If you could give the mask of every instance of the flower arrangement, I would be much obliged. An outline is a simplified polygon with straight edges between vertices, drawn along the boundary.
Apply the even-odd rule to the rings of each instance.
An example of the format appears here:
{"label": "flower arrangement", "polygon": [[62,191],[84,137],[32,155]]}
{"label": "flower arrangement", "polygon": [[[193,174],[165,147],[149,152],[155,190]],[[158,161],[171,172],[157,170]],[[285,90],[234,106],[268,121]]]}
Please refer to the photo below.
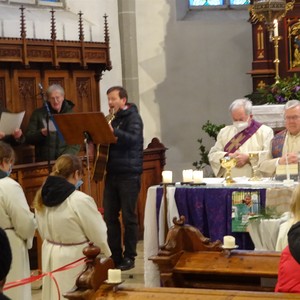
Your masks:
{"label": "flower arrangement", "polygon": [[254,105],[267,104],[283,104],[292,99],[300,100],[300,77],[298,77],[296,73],[291,77],[287,77],[279,80],[275,83],[269,86],[265,86],[264,88],[257,89],[257,91],[245,96],[252,101]]}

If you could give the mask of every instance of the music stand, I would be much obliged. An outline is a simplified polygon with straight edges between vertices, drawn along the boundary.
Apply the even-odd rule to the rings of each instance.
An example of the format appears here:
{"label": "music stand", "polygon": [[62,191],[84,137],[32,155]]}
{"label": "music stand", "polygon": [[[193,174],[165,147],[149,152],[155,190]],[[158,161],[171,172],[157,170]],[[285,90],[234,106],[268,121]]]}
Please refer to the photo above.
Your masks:
{"label": "music stand", "polygon": [[94,144],[103,144],[108,145],[112,143],[116,143],[117,139],[113,134],[105,117],[102,112],[87,112],[83,113],[77,113],[55,114],[53,115],[56,122],[67,144],[82,144],[83,140],[86,145],[86,152],[88,172],[89,184],[89,190],[91,194],[90,179],[90,172],[88,152],[88,144],[87,137],[90,137]]}

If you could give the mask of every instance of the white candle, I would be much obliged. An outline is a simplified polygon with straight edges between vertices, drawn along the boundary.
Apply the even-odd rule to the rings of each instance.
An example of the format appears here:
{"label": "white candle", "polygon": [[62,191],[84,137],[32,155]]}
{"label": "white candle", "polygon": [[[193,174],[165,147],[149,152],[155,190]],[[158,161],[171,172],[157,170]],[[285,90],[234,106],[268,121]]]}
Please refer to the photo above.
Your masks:
{"label": "white candle", "polygon": [[235,246],[235,238],[232,236],[226,235],[228,236],[224,236],[223,239],[223,246],[224,248],[233,249]]}
{"label": "white candle", "polygon": [[121,270],[119,269],[108,269],[108,280],[106,280],[110,283],[120,283],[121,281]]}
{"label": "white candle", "polygon": [[278,37],[279,33],[278,32],[278,21],[276,18],[273,22],[274,26],[274,36],[277,37]]}
{"label": "white candle", "polygon": [[201,170],[194,170],[193,173],[193,182],[196,183],[202,183],[203,181],[203,171]]}
{"label": "white candle", "polygon": [[183,170],[182,174],[183,176],[183,182],[192,182],[193,180],[193,170],[191,169],[187,170]]}
{"label": "white candle", "polygon": [[163,171],[162,173],[162,177],[163,183],[172,183],[172,171]]}

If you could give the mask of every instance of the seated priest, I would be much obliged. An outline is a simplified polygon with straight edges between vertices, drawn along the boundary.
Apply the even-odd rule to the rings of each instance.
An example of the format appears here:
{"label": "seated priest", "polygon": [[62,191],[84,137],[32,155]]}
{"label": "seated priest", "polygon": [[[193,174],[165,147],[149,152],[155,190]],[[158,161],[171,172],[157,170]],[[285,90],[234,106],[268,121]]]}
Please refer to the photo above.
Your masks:
{"label": "seated priest", "polygon": [[[296,100],[289,100],[285,105],[284,110],[285,130],[282,131],[275,135],[271,142],[271,146],[268,155],[264,159],[260,161],[259,168],[260,172],[265,176],[274,176],[275,172],[281,176],[281,170],[286,172],[286,165],[289,165],[290,172],[297,168],[298,160],[298,154],[300,150],[300,101]],[[298,174],[298,170],[294,171]]]}
{"label": "seated priest", "polygon": [[225,175],[225,169],[221,166],[220,161],[224,156],[234,157],[236,160],[236,165],[232,170],[232,176],[235,177],[245,176],[250,177],[252,176],[252,168],[249,159],[249,153],[254,152],[259,154],[259,159],[269,151],[271,141],[273,137],[273,130],[267,126],[259,123],[252,118],[252,102],[247,99],[238,99],[233,101],[229,108],[233,124],[225,127],[218,134],[216,143],[210,150],[208,157],[215,176],[222,177]]}

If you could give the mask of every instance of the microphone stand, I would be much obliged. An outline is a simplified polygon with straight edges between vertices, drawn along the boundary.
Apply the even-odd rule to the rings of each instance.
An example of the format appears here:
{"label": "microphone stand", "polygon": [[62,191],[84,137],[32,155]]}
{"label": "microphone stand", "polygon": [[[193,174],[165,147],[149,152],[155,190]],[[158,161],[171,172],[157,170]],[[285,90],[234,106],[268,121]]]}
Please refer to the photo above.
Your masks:
{"label": "microphone stand", "polygon": [[46,120],[47,138],[47,158],[48,174],[52,173],[51,172],[50,155],[50,134],[49,123],[51,116],[51,114],[47,100],[47,99],[43,90],[43,87],[41,83],[39,83],[39,87],[40,89],[43,102],[44,106],[46,110]]}

